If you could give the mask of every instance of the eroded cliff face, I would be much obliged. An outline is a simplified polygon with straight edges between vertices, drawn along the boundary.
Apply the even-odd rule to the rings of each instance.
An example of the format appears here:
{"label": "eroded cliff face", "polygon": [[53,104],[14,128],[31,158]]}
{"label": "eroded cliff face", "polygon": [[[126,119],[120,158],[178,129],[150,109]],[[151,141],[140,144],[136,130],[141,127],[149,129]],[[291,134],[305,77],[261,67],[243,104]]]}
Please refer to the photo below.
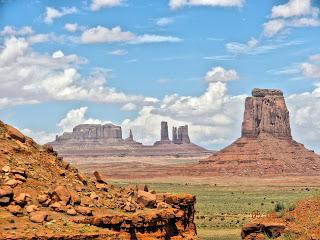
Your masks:
{"label": "eroded cliff face", "polygon": [[282,91],[271,89],[254,89],[252,92],[252,97],[248,97],[245,102],[245,107],[241,137],[230,145],[220,151],[215,153],[206,160],[200,162],[202,165],[207,163],[206,170],[209,174],[224,175],[253,176],[258,176],[275,175],[279,176],[288,175],[320,175],[320,156],[307,149],[301,144],[292,139],[289,118],[289,114]]}
{"label": "eroded cliff face", "polygon": [[291,132],[289,120],[289,112],[286,106],[283,94],[280,90],[258,89],[254,89],[252,92],[252,97],[246,98],[245,102],[245,106],[244,119],[242,125],[242,137],[257,137],[261,133],[268,133],[275,137],[280,138],[286,138],[291,139]]}
{"label": "eroded cliff face", "polygon": [[148,239],[196,239],[196,230],[194,222],[194,211],[195,197],[188,194],[177,195],[167,194],[158,194],[149,191],[148,187],[130,186],[118,188],[107,182],[105,178],[97,172],[94,173],[94,178],[90,178],[80,172],[61,157],[48,145],[39,145],[16,129],[0,122],[0,239]]}

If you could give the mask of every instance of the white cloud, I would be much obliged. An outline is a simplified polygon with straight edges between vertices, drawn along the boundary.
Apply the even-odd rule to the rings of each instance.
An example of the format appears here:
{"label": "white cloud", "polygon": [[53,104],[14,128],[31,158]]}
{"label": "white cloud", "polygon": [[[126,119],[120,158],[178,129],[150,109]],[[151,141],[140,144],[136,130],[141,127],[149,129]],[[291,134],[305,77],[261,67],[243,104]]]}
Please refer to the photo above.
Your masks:
{"label": "white cloud", "polygon": [[254,55],[264,54],[274,50],[286,47],[288,47],[302,44],[304,42],[300,41],[291,41],[287,42],[279,41],[269,41],[266,43],[262,43],[255,39],[256,38],[252,38],[246,43],[232,42],[225,45],[228,52],[235,55],[239,55],[243,54]]}
{"label": "white cloud", "polygon": [[61,50],[57,50],[59,51],[56,51],[52,54],[52,58],[59,58],[64,57],[64,54]]}
{"label": "white cloud", "polygon": [[22,132],[26,135],[35,139],[38,143],[43,144],[53,141],[55,139],[56,135],[60,135],[65,132],[72,132],[72,129],[76,126],[80,124],[101,124],[112,123],[109,121],[104,121],[97,119],[93,118],[89,118],[86,116],[88,108],[89,107],[79,107],[81,108],[73,109],[69,110],[64,118],[60,120],[60,121],[57,125],[57,127],[56,132],[36,131],[27,128],[25,129],[21,129]]}
{"label": "white cloud", "polygon": [[31,26],[24,26],[17,30],[15,27],[11,26],[5,26],[1,32],[0,31],[0,36],[8,36],[6,35],[13,36],[20,36],[31,35],[33,32],[33,30]]}
{"label": "white cloud", "polygon": [[128,103],[124,105],[121,109],[123,111],[127,111],[127,112],[136,110],[137,108],[138,107],[134,104],[132,103]]}
{"label": "white cloud", "polygon": [[26,39],[12,37],[5,40],[2,48],[0,48],[0,91],[2,107],[5,107],[5,103],[9,104],[7,105],[36,103],[54,100],[59,101],[67,101],[76,100],[106,103],[116,103],[125,104],[129,102],[140,105],[146,105],[150,104],[150,99],[142,96],[128,95],[111,87],[107,86],[106,82],[109,72],[103,69],[94,69],[86,76],[80,75],[79,68],[88,61],[74,54],[66,55],[60,50],[51,55],[38,53],[34,51]]}
{"label": "white cloud", "polygon": [[301,69],[304,76],[308,78],[319,80],[320,80],[320,66],[319,64],[307,63],[302,63],[301,65]]}
{"label": "white cloud", "polygon": [[244,3],[244,0],[169,0],[169,5],[171,9],[176,9],[187,6],[202,6],[221,7],[242,7]]}
{"label": "white cloud", "polygon": [[312,6],[312,0],[290,0],[285,4],[277,5],[272,8],[271,19],[263,25],[263,35],[267,37],[272,37],[276,35],[281,32],[285,29],[289,27],[320,27],[320,20],[318,17],[320,9]]}
{"label": "white cloud", "polygon": [[88,44],[95,43],[107,43],[122,42],[134,44],[150,43],[171,42],[179,42],[183,40],[176,37],[170,36],[152,35],[148,34],[140,35],[135,35],[134,33],[127,31],[122,31],[121,27],[118,26],[110,29],[102,26],[99,26],[87,29],[82,32],[81,39],[82,43]]}
{"label": "white cloud", "polygon": [[171,24],[175,21],[173,20],[175,19],[167,17],[163,17],[159,19],[156,21],[156,24],[159,26],[166,26]]}
{"label": "white cloud", "polygon": [[238,80],[239,78],[238,74],[237,73],[234,69],[226,70],[223,68],[219,66],[218,67],[214,67],[209,71],[206,73],[205,80],[208,82],[220,82],[218,81],[224,82],[234,80]]}
{"label": "white cloud", "polygon": [[90,6],[91,10],[93,11],[97,11],[101,9],[102,8],[109,8],[122,5],[123,1],[124,0],[92,0],[92,2]]}
{"label": "white cloud", "polygon": [[313,15],[313,16],[318,14],[319,10],[318,8],[312,7],[312,1],[310,0],[289,0],[288,3],[281,5],[274,6],[272,9],[272,15],[271,13],[272,18],[276,18],[281,17],[283,18],[296,17],[308,15]]}
{"label": "white cloud", "polygon": [[36,142],[40,144],[44,144],[50,142],[54,140],[57,133],[50,133],[43,131],[34,131],[30,129],[26,128],[24,129],[20,129],[22,133],[29,137],[33,138]]}
{"label": "white cloud", "polygon": [[317,80],[320,81],[320,54],[316,54],[309,57],[309,62],[307,62],[301,63],[300,67],[301,73],[302,73],[304,77]]}
{"label": "white cloud", "polygon": [[285,26],[285,21],[281,19],[276,19],[278,20],[271,20],[266,23],[264,23],[263,28],[263,34],[268,37],[271,37],[280,32]]}
{"label": "white cloud", "polygon": [[164,120],[169,122],[169,126],[188,124],[191,138],[193,142],[209,146],[213,140],[220,139],[215,143],[222,146],[236,138],[240,133],[241,118],[242,118],[244,95],[234,96],[227,95],[226,83],[216,82],[210,83],[205,92],[199,96],[180,96],[176,94],[166,96],[158,105],[143,107],[139,112],[138,116],[134,119],[127,119],[123,121],[122,126],[125,132],[132,128],[135,133],[135,138],[146,144],[150,144],[159,139],[159,130],[160,122]]}
{"label": "white cloud", "polygon": [[320,88],[318,87],[313,90],[313,91],[290,95],[287,99],[288,108],[290,112],[290,119],[293,136],[296,140],[304,144],[309,148],[314,149],[318,152],[320,152],[319,144],[320,126],[319,118],[320,116],[320,107],[319,109],[320,101]]}
{"label": "white cloud", "polygon": [[138,36],[133,40],[130,42],[134,44],[149,43],[153,43],[170,42],[180,42],[183,40],[177,37],[169,36],[152,35],[148,34],[143,34],[145,35]]}
{"label": "white cloud", "polygon": [[66,23],[64,27],[67,31],[72,32],[76,32],[78,29],[78,24],[74,23],[75,24],[68,23],[67,24]]}
{"label": "white cloud", "polygon": [[122,49],[115,49],[117,50],[112,50],[114,51],[109,52],[110,55],[121,56],[127,55],[128,53],[126,50]]}
{"label": "white cloud", "polygon": [[78,11],[76,7],[64,7],[59,10],[52,7],[46,7],[46,11],[44,15],[44,22],[48,24],[54,23],[53,22],[56,18],[60,18],[66,15],[72,14],[77,12]]}
{"label": "white cloud", "polygon": [[98,119],[91,118],[87,118],[86,115],[86,113],[88,109],[88,107],[81,107],[77,109],[73,109],[68,112],[65,118],[62,119],[57,125],[61,131],[62,132],[70,132],[76,126],[80,124],[103,124],[110,123],[110,121],[102,121]]}
{"label": "white cloud", "polygon": [[320,25],[320,19],[310,18],[301,18],[297,19],[294,19],[290,21],[289,20],[288,26],[297,27],[319,27]]}
{"label": "white cloud", "polygon": [[101,26],[96,26],[98,27],[91,28],[84,31],[81,36],[81,41],[84,43],[104,43],[121,42],[125,42],[133,40],[136,36],[134,34],[130,32],[126,32],[122,31],[121,27],[118,26],[111,29],[106,28]]}

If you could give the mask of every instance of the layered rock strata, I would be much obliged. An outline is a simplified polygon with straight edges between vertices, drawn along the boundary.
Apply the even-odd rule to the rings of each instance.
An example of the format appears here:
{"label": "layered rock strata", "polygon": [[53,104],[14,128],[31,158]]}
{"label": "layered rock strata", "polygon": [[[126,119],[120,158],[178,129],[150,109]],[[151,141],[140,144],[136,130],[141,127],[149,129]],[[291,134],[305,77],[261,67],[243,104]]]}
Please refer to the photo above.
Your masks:
{"label": "layered rock strata", "polygon": [[245,176],[252,175],[264,176],[265,175],[306,175],[310,174],[319,175],[320,165],[320,157],[312,151],[307,149],[301,144],[292,139],[289,118],[289,114],[283,94],[280,90],[266,89],[254,89],[252,92],[252,97],[248,97],[245,102],[245,106],[244,117],[242,125],[242,136],[233,143],[225,148],[209,157],[208,159],[200,162],[200,166],[206,164],[206,171],[212,174],[224,174]]}

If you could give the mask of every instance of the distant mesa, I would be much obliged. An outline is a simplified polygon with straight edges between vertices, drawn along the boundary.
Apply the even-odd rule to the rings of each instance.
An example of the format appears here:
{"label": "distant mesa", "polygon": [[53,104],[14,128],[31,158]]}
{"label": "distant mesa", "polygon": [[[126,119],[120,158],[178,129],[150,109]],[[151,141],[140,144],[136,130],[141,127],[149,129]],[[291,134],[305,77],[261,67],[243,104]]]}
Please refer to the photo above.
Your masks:
{"label": "distant mesa", "polygon": [[264,175],[319,175],[320,165],[320,156],[309,150],[292,138],[289,118],[289,114],[282,91],[273,89],[259,89],[255,88],[252,92],[252,97],[246,97],[244,115],[242,126],[241,137],[230,145],[220,151],[215,153],[206,160],[200,161],[200,165],[206,165],[206,172],[219,175],[223,174],[244,176],[253,175],[263,176]]}
{"label": "distant mesa", "polygon": [[111,124],[82,124],[74,127],[72,132],[65,132],[60,136],[56,136],[56,140],[50,143],[57,152],[63,156],[69,156],[73,157],[78,156],[151,156],[174,155],[178,154],[188,156],[201,155],[210,153],[211,152],[190,142],[188,130],[188,125],[173,128],[172,132],[173,140],[171,141],[169,137],[168,126],[168,122],[161,121],[160,140],[155,142],[153,146],[147,146],[134,140],[133,131],[130,129],[128,138],[124,139],[123,140],[121,127]]}

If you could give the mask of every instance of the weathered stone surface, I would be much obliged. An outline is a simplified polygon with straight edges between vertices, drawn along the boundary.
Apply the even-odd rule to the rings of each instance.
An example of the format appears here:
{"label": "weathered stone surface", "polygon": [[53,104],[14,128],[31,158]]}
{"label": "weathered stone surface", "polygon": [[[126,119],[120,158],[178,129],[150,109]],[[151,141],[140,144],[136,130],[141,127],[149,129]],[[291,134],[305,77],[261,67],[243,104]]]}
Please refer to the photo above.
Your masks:
{"label": "weathered stone surface", "polygon": [[11,188],[7,186],[4,186],[0,188],[0,197],[7,197],[7,196],[11,197],[13,196],[13,192],[12,188]]}
{"label": "weathered stone surface", "polygon": [[178,129],[178,139],[179,143],[183,143],[181,144],[185,143],[189,144],[190,142],[190,140],[188,132],[188,125],[184,125],[186,126],[180,126]]}
{"label": "weathered stone surface", "polygon": [[[200,161],[201,168],[212,175],[262,176],[271,175],[305,175],[306,173],[317,175],[320,170],[320,156],[311,151],[306,149],[302,144],[298,143],[292,139],[289,120],[289,114],[283,94],[280,90],[256,89],[253,92],[253,97],[248,97],[245,102],[244,120],[242,126],[242,136],[230,145],[220,151],[215,153],[206,160]],[[208,164],[207,167],[201,164]]]}
{"label": "weathered stone surface", "polygon": [[23,213],[22,210],[22,208],[20,206],[16,205],[9,205],[8,207],[8,211],[14,215],[19,215]]}
{"label": "weathered stone surface", "polygon": [[47,201],[48,199],[49,201],[49,196],[46,194],[41,194],[37,196],[37,199],[40,204],[41,204]]}
{"label": "weathered stone surface", "polygon": [[291,139],[291,132],[289,120],[289,112],[286,106],[285,101],[283,95],[281,91],[264,89],[254,89],[253,92],[253,97],[246,98],[245,105],[244,119],[242,125],[242,137],[257,137],[261,133],[268,133],[278,138],[287,138]]}
{"label": "weathered stone surface", "polygon": [[174,143],[178,143],[178,138],[177,127],[172,127],[172,142]]}
{"label": "weathered stone surface", "polygon": [[254,88],[252,91],[252,95],[253,97],[257,97],[274,96],[283,96],[283,92],[281,90],[275,89],[264,89]]}
{"label": "weathered stone surface", "polygon": [[161,136],[160,134],[161,138],[160,141],[169,141],[168,126],[167,122],[162,121],[161,124]]}
{"label": "weathered stone surface", "polygon": [[20,182],[14,179],[9,179],[9,180],[5,182],[5,185],[15,188],[13,187],[16,187],[19,183]]}
{"label": "weathered stone surface", "polygon": [[27,204],[27,194],[23,193],[21,193],[15,197],[14,198],[15,203],[18,205],[23,206]]}
{"label": "weathered stone surface", "polygon": [[72,133],[65,133],[61,136],[56,138],[56,141],[63,141],[71,139],[81,139],[79,140],[88,139],[121,139],[122,137],[122,132],[121,127],[110,124],[101,125],[99,124],[82,124],[75,127],[74,128]]}
{"label": "weathered stone surface", "polygon": [[83,215],[90,216],[92,215],[92,209],[88,207],[79,206],[75,208],[75,210],[78,214],[79,213]]}
{"label": "weathered stone surface", "polygon": [[75,209],[71,208],[72,209],[68,209],[66,213],[69,215],[73,216],[77,215],[77,213]]}
{"label": "weathered stone surface", "polygon": [[25,207],[25,208],[28,214],[29,213],[34,212],[39,210],[38,206],[34,205],[29,205]]}
{"label": "weathered stone surface", "polygon": [[66,187],[64,186],[57,186],[54,190],[52,194],[54,196],[52,197],[57,197],[57,201],[61,201],[65,203],[65,204],[69,203],[71,197],[70,193]]}
{"label": "weathered stone surface", "polygon": [[154,208],[156,204],[156,195],[153,194],[148,192],[142,191],[139,190],[137,196],[137,203],[144,207]]}
{"label": "weathered stone surface", "polygon": [[7,133],[11,138],[19,141],[23,143],[24,143],[26,139],[25,137],[20,131],[13,127],[9,125],[5,125],[7,132]]}
{"label": "weathered stone surface", "polygon": [[94,176],[96,179],[98,183],[105,183],[105,182],[102,177],[98,171],[96,171],[92,174],[94,174]]}
{"label": "weathered stone surface", "polygon": [[4,166],[2,169],[3,172],[6,173],[10,172],[11,169],[10,166]]}
{"label": "weathered stone surface", "polygon": [[272,223],[263,223],[265,224],[257,223],[253,223],[245,225],[242,229],[241,234],[242,239],[252,239],[251,236],[257,236],[257,234],[260,234],[268,236],[270,238],[276,238],[280,237],[286,226],[282,223],[277,223],[275,224],[271,222]]}
{"label": "weathered stone surface", "polygon": [[30,221],[34,222],[35,223],[41,223],[45,221],[48,217],[50,213],[47,211],[38,211],[36,212],[32,212],[30,215]]}

